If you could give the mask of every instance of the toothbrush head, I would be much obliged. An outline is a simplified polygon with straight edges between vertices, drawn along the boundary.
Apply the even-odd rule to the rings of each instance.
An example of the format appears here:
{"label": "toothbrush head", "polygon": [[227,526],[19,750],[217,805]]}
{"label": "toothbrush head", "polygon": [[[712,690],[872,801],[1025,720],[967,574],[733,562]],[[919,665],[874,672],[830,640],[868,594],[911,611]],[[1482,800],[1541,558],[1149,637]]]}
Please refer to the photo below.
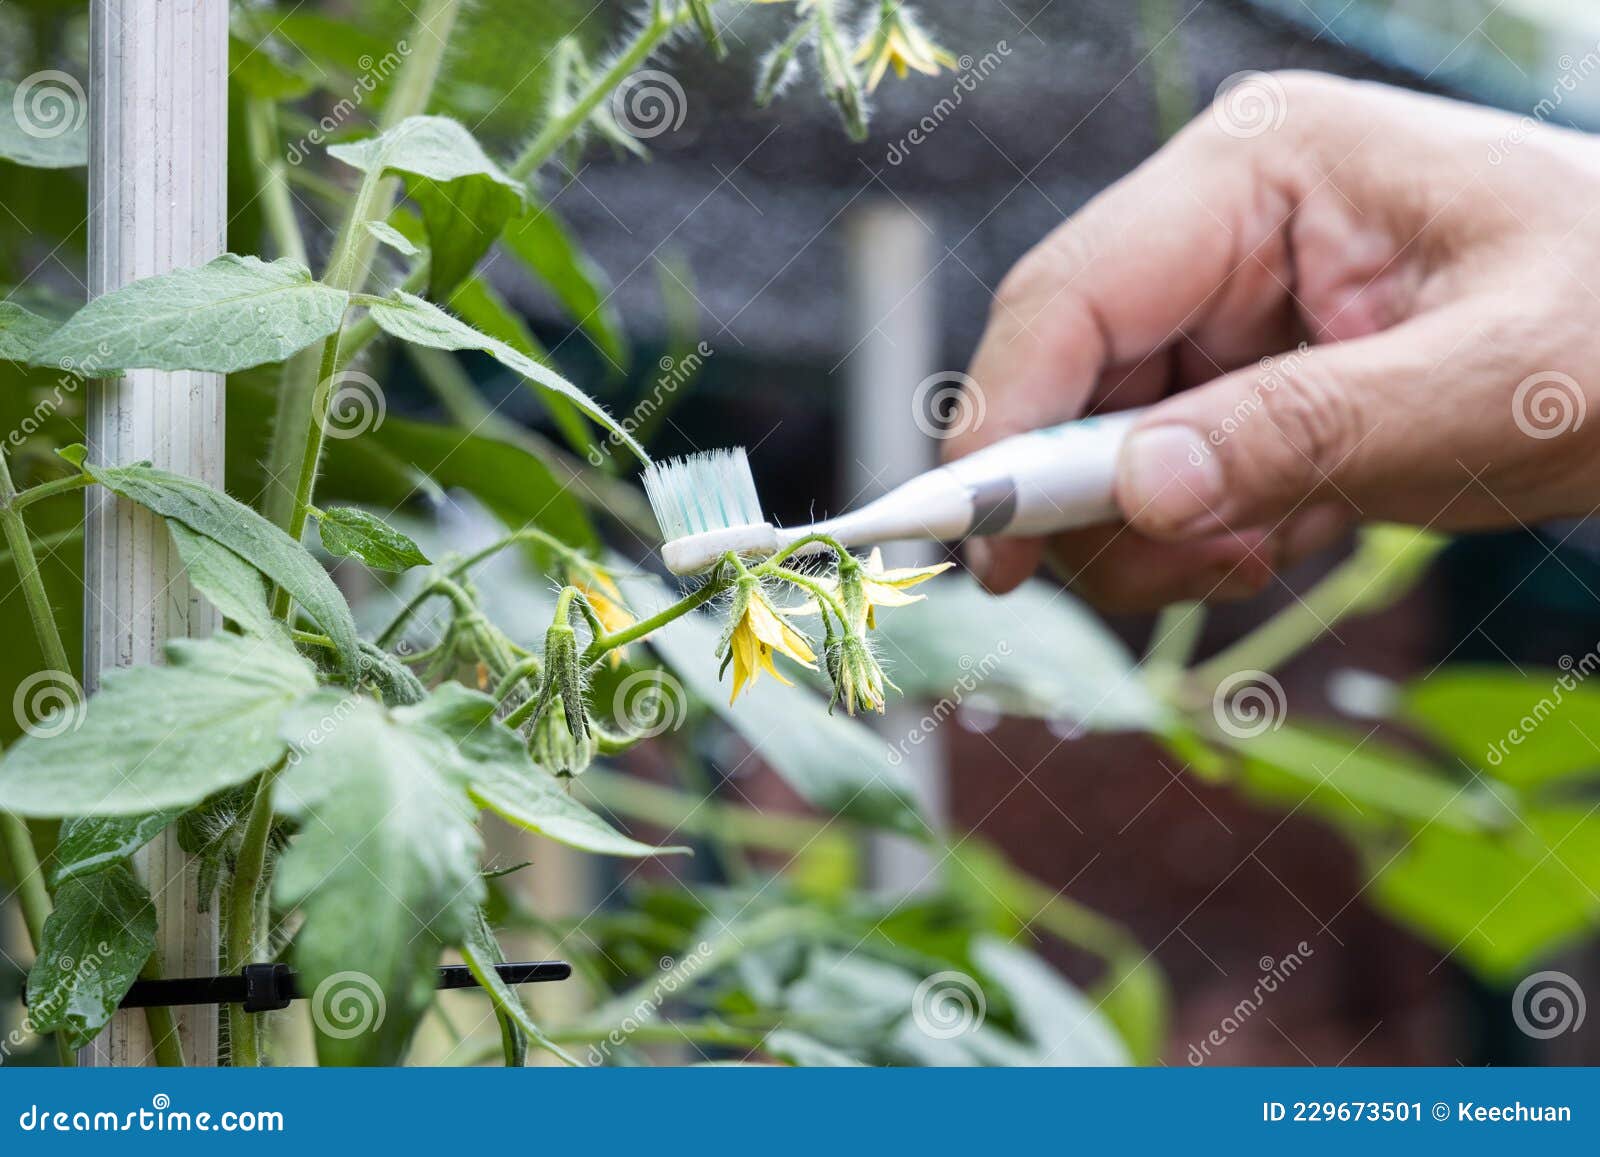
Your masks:
{"label": "toothbrush head", "polygon": [[745,449],[739,448],[702,453],[650,465],[643,474],[646,493],[665,540],[661,557],[673,574],[688,575],[707,570],[727,552],[766,554],[776,553],[780,545],[776,528],[764,519]]}

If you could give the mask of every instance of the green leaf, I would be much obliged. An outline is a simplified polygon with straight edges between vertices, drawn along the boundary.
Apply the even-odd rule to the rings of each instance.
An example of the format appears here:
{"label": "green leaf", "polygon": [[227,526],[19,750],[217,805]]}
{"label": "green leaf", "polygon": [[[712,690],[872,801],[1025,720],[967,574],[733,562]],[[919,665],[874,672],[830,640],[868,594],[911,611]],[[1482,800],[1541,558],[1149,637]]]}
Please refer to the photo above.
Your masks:
{"label": "green leaf", "polygon": [[1482,785],[1456,782],[1441,776],[1432,766],[1370,738],[1325,733],[1289,724],[1230,742],[1244,757],[1244,786],[1274,800],[1295,805],[1309,802],[1336,820],[1368,824],[1399,820],[1422,825],[1440,825],[1466,831],[1489,831],[1504,827],[1511,820],[1505,804],[1492,790]]}
{"label": "green leaf", "polygon": [[0,157],[28,167],[46,169],[85,167],[88,159],[88,104],[84,87],[67,74],[51,71],[34,74],[20,86],[9,81],[0,81]]}
{"label": "green leaf", "polygon": [[1590,810],[1562,809],[1523,815],[1527,828],[1518,828],[1511,838],[1492,839],[1434,826],[1424,828],[1396,855],[1388,849],[1375,849],[1370,858],[1377,873],[1368,892],[1377,905],[1436,946],[1444,955],[1462,962],[1492,982],[1509,982],[1592,929],[1600,919],[1600,819]]}
{"label": "green leaf", "polygon": [[106,673],[102,688],[86,706],[48,716],[0,759],[0,809],[32,817],[135,815],[196,804],[215,791],[241,783],[276,763],[287,750],[277,733],[279,718],[286,709],[316,689],[315,671],[307,661],[281,646],[228,634],[201,640],[174,640],[166,645],[168,665],[122,669]]}
{"label": "green leaf", "polygon": [[329,575],[313,556],[272,523],[248,507],[196,480],[144,465],[120,467],[87,467],[95,480],[121,496],[224,546],[286,590],[334,642],[347,675],[358,673],[360,642],[350,609]]}
{"label": "green leaf", "polygon": [[974,963],[1008,996],[1018,1021],[1040,1053],[1040,1064],[1060,1066],[1112,1066],[1130,1064],[1130,1058],[1120,1039],[1094,1005],[1041,958],[999,938],[984,936],[973,942]]}
{"label": "green leaf", "polygon": [[240,86],[249,95],[277,103],[295,100],[309,93],[315,86],[312,78],[274,55],[268,40],[251,41],[229,34],[229,79]]}
{"label": "green leaf", "polygon": [[317,521],[323,546],[332,556],[353,558],[374,569],[390,572],[402,572],[415,566],[428,565],[429,561],[414,541],[379,518],[357,508],[340,507],[318,512]]}
{"label": "green leaf", "polygon": [[624,369],[630,360],[622,323],[611,298],[610,290],[600,269],[579,249],[556,214],[547,206],[534,206],[508,224],[501,237],[506,248],[552,291],[561,305],[597,345],[614,367]]}
{"label": "green leaf", "polygon": [[0,360],[27,362],[35,349],[47,339],[58,327],[57,323],[36,315],[14,302],[0,300]]}
{"label": "green leaf", "polygon": [[[650,636],[649,641],[689,691],[704,701],[806,800],[818,808],[919,837],[930,831],[908,779],[888,744],[865,725],[842,715],[829,715],[825,701],[806,687],[786,687],[763,679],[730,706],[726,685],[719,682],[713,660],[721,630],[709,615],[691,612]],[[654,579],[619,574],[618,580],[630,605],[643,620],[676,600],[673,595]]]}
{"label": "green leaf", "polygon": [[104,816],[73,818],[64,822],[55,852],[55,866],[52,873],[52,888],[58,888],[66,881],[100,872],[124,860],[143,847],[182,814],[179,808],[135,816]]}
{"label": "green leaf", "polygon": [[549,1038],[532,1019],[518,995],[500,976],[494,966],[504,961],[504,956],[480,909],[467,937],[459,947],[463,961],[491,999],[498,1013],[513,1024],[517,1030],[569,1065],[577,1066],[579,1062]]}
{"label": "green leaf", "polygon": [[[299,909],[305,919],[293,951],[311,995],[319,1061],[331,1065],[390,1064],[400,1060],[419,1020],[433,999],[434,969],[444,946],[464,944],[486,891],[478,870],[481,843],[450,741],[427,726],[384,709],[371,699],[323,692],[284,719],[282,734],[297,752],[277,784],[276,806],[301,823],[300,833],[283,856],[273,887],[279,903]],[[340,990],[366,997],[359,1022],[349,1025],[340,1018]]]}
{"label": "green leaf", "polygon": [[994,598],[965,575],[936,579],[919,589],[930,596],[915,604],[879,612],[879,636],[891,676],[906,695],[958,702],[971,698],[986,700],[1007,713],[1045,717],[1095,730],[1162,731],[1168,724],[1168,712],[1142,681],[1134,655],[1073,595],[1033,580],[1003,598]]}
{"label": "green leaf", "polygon": [[1535,671],[1524,676],[1498,668],[1448,668],[1404,691],[1403,713],[1433,740],[1473,769],[1479,769],[1518,788],[1535,788],[1600,767],[1600,689],[1582,682],[1587,673],[1567,670]]}
{"label": "green leaf", "polygon": [[454,120],[435,116],[412,116],[376,138],[328,148],[330,155],[368,174],[393,173],[406,177],[409,193],[421,209],[428,233],[431,254],[429,296],[442,299],[470,273],[505,225],[524,205],[522,186],[504,173],[483,151],[471,134]]}
{"label": "green leaf", "polygon": [[262,573],[241,557],[214,540],[189,529],[185,524],[174,520],[166,523],[191,584],[213,604],[222,616],[248,634],[285,643],[288,639],[286,626],[271,615],[269,585]]}
{"label": "green leaf", "polygon": [[1164,975],[1151,957],[1130,953],[1112,960],[1106,975],[1090,994],[1095,1005],[1119,1033],[1136,1065],[1153,1065],[1159,1063],[1166,1041],[1171,1015],[1172,997]]}
{"label": "green leaf", "polygon": [[774,1058],[785,1061],[797,1067],[862,1067],[862,1062],[842,1051],[825,1044],[810,1036],[787,1029],[780,1029],[769,1034],[763,1041],[761,1051]]}
{"label": "green leaf", "polygon": [[421,249],[395,227],[385,222],[370,220],[366,222],[366,230],[380,242],[389,246],[405,256],[414,257],[421,253]]}
{"label": "green leaf", "polygon": [[54,909],[46,921],[40,953],[28,976],[29,1018],[36,1032],[61,1031],[73,1050],[89,1044],[110,1019],[156,946],[156,911],[143,885],[125,865],[118,865],[91,877],[68,880],[56,891]]}
{"label": "green leaf", "polygon": [[427,702],[409,710],[408,716],[449,737],[464,760],[462,773],[470,779],[473,798],[514,825],[568,845],[599,854],[638,857],[687,852],[685,847],[656,847],[625,836],[573,798],[558,781],[533,763],[519,737],[495,720],[495,700],[456,684],[445,684],[436,689]]}
{"label": "green leaf", "polygon": [[[462,282],[450,296],[450,308],[469,325],[535,361],[549,365],[549,354],[519,316],[484,277],[474,276]],[[592,433],[577,409],[567,397],[541,390],[524,378],[520,378],[523,383],[545,408],[569,445],[578,453],[587,455],[593,447]]]}
{"label": "green leaf", "polygon": [[230,373],[282,359],[339,329],[348,301],[347,294],[316,282],[305,267],[285,258],[272,262],[226,254],[201,267],[182,269],[140,280],[89,302],[33,352],[33,364],[66,368],[83,376],[101,376],[128,369],[188,370]]}
{"label": "green leaf", "polygon": [[517,373],[546,389],[571,401],[598,423],[610,430],[644,462],[649,462],[649,457],[628,432],[597,403],[558,374],[502,342],[479,332],[433,304],[403,291],[396,291],[394,297],[371,304],[371,315],[376,324],[393,336],[426,347],[447,350],[477,350],[488,354]]}

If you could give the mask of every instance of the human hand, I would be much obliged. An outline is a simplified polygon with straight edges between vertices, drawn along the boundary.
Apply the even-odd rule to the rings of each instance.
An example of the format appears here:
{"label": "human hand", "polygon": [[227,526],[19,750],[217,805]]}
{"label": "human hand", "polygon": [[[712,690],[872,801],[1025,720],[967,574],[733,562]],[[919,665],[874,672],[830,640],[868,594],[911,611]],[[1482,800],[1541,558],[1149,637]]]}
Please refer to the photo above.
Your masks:
{"label": "human hand", "polygon": [[[1023,258],[1002,283],[969,376],[984,396],[984,421],[946,443],[948,460],[1006,436],[1100,410],[1153,406],[1130,435],[1120,457],[1115,495],[1126,522],[1051,538],[971,541],[967,562],[990,590],[1006,592],[1035,571],[1046,548],[1084,596],[1107,609],[1141,609],[1183,599],[1227,600],[1259,592],[1279,569],[1335,542],[1355,520],[1399,520],[1442,529],[1486,528],[1588,513],[1600,503],[1600,424],[1582,418],[1600,383],[1600,215],[1600,151],[1589,137],[1457,103],[1311,73],[1258,75],[1253,93],[1230,92],[1141,167],[1097,197]],[[1268,125],[1236,123],[1240,99],[1263,101]]]}

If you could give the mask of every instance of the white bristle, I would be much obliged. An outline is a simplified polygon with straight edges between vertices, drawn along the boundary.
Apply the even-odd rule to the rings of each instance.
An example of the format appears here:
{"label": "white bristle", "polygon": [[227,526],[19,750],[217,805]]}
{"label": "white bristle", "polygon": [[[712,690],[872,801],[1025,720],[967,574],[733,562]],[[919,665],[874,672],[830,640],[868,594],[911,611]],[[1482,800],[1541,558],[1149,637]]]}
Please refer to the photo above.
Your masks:
{"label": "white bristle", "polygon": [[741,448],[718,450],[653,464],[643,473],[646,494],[666,542],[728,528],[765,523],[746,451]]}

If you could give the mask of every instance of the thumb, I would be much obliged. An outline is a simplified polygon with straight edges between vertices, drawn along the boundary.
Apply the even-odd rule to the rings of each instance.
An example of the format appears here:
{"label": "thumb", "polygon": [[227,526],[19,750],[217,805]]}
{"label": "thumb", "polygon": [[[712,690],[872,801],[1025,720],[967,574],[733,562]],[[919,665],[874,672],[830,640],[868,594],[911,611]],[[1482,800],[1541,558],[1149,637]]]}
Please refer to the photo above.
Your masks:
{"label": "thumb", "polygon": [[1437,414],[1443,389],[1438,379],[1446,359],[1430,352],[1452,347],[1439,339],[1460,331],[1460,321],[1442,317],[1442,311],[1368,337],[1287,352],[1175,396],[1152,408],[1129,435],[1117,462],[1116,497],[1124,517],[1135,529],[1157,539],[1186,540],[1278,522],[1304,503],[1333,501],[1373,516],[1396,485],[1440,467],[1428,455],[1453,463],[1453,447],[1442,437],[1422,436],[1422,429],[1445,433]]}

